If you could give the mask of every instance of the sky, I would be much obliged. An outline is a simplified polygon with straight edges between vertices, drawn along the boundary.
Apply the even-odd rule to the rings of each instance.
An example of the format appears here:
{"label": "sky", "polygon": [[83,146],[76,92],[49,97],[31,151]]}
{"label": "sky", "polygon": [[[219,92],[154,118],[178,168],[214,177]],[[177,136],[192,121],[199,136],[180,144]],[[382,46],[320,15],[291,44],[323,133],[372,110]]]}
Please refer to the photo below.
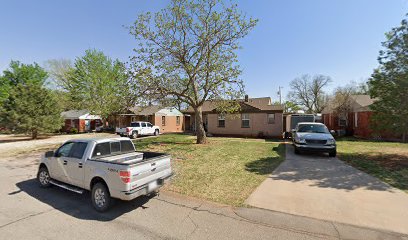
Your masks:
{"label": "sky", "polygon": [[[382,43],[385,39],[385,33],[398,25],[408,12],[408,0],[251,0],[238,0],[237,5],[249,16],[259,19],[259,23],[249,35],[241,41],[242,49],[238,51],[239,62],[243,70],[242,78],[245,84],[247,94],[251,97],[269,96],[276,100],[279,86],[283,87],[283,98],[289,90],[289,82],[302,74],[322,74],[330,76],[333,81],[326,91],[332,91],[335,87],[347,84],[352,81],[359,82],[369,78],[374,68],[378,66],[377,58]],[[0,72],[7,68],[11,60],[18,60],[24,63],[36,62],[42,66],[49,59],[73,59],[84,54],[85,49],[94,48],[100,50],[111,57],[125,62],[134,54],[132,50],[137,43],[126,28],[134,22],[138,14],[147,11],[155,12],[169,4],[169,0],[135,0],[101,1],[81,0],[59,1],[44,0],[38,1],[20,0],[6,1],[0,0]]]}

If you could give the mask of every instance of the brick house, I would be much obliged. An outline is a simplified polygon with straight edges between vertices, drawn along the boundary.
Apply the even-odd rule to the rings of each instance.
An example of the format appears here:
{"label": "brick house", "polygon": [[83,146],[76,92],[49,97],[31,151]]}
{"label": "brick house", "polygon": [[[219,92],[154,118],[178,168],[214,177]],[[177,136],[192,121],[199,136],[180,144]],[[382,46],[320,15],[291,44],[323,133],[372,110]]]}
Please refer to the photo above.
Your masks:
{"label": "brick house", "polygon": [[[210,101],[205,101],[202,108],[204,127],[207,132],[213,135],[226,136],[264,137],[270,138],[275,137],[281,137],[283,129],[283,109],[282,105],[273,105],[270,97],[254,98],[249,98],[245,95],[245,99],[239,100],[239,103],[241,108],[239,113],[229,114],[222,114],[217,112],[215,103]],[[194,131],[195,129],[195,120],[194,111],[191,107],[184,112],[190,118],[186,118],[186,123],[188,120],[189,126],[185,126]]]}
{"label": "brick house", "polygon": [[151,124],[159,126],[161,133],[176,132],[184,132],[184,116],[180,111],[173,107],[164,107],[156,105],[151,105],[144,107],[136,106],[130,109],[125,113],[120,114],[116,115],[115,119],[111,119],[110,122],[114,122],[116,127],[125,127],[130,126],[130,122],[141,121],[146,121],[151,123]]}
{"label": "brick house", "polygon": [[89,111],[87,110],[71,110],[63,112],[62,111],[61,115],[64,120],[64,124],[62,128],[62,131],[66,132],[70,132],[72,128],[76,128],[79,132],[87,132],[94,131],[97,127],[102,125],[102,121],[100,116],[95,115],[91,115]]}
{"label": "brick house", "polygon": [[330,106],[326,107],[322,112],[322,118],[323,122],[330,130],[334,130],[343,135],[351,135],[362,138],[372,138],[373,132],[370,128],[370,119],[373,113],[369,106],[376,101],[368,95],[352,95],[351,98],[352,99],[351,106],[351,111],[340,116],[334,113]]}

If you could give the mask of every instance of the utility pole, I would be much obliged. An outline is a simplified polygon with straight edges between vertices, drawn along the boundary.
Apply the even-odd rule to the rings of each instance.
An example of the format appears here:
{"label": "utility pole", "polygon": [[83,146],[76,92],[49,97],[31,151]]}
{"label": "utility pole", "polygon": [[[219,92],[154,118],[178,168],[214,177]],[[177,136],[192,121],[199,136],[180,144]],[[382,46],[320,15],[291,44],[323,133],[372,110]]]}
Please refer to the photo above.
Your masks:
{"label": "utility pole", "polygon": [[282,103],[282,91],[280,90],[284,87],[279,86],[278,95],[279,95],[280,103],[281,105]]}

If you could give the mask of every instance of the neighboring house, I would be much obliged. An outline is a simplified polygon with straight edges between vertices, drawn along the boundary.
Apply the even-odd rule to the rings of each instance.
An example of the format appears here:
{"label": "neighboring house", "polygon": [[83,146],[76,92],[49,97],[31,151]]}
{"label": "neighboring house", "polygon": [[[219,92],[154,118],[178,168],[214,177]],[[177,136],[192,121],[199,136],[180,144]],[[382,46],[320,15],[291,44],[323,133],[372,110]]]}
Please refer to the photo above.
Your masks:
{"label": "neighboring house", "polygon": [[151,105],[144,107],[136,106],[129,109],[127,113],[118,114],[116,117],[116,127],[125,127],[130,126],[130,122],[141,121],[146,121],[152,124],[160,127],[160,133],[175,132],[184,132],[184,116],[180,111],[173,107],[164,107],[156,105]]}
{"label": "neighboring house", "polygon": [[[282,105],[278,105],[272,104],[270,97],[254,98],[249,98],[246,94],[245,99],[239,99],[240,109],[239,113],[227,114],[218,113],[216,109],[216,104],[211,101],[205,101],[202,107],[204,127],[208,133],[215,135],[234,136],[261,137],[281,137],[283,129],[283,109]],[[191,107],[184,112],[190,117],[185,119],[190,125],[185,127],[194,131],[196,129],[195,122],[195,116],[194,111]]]}
{"label": "neighboring house", "polygon": [[76,128],[79,132],[87,132],[94,131],[97,127],[102,125],[102,121],[100,116],[95,115],[91,115],[89,111],[87,110],[71,110],[63,112],[62,111],[61,115],[64,120],[64,125],[61,131],[70,132],[72,128]]}
{"label": "neighboring house", "polygon": [[352,135],[358,137],[364,138],[368,138],[372,137],[373,132],[370,128],[370,119],[373,113],[370,109],[370,105],[374,103],[375,100],[368,95],[351,95],[351,108],[350,112],[341,115],[334,113],[333,109],[329,106],[325,108],[322,112],[322,119],[324,124],[331,130],[335,130],[341,135]]}

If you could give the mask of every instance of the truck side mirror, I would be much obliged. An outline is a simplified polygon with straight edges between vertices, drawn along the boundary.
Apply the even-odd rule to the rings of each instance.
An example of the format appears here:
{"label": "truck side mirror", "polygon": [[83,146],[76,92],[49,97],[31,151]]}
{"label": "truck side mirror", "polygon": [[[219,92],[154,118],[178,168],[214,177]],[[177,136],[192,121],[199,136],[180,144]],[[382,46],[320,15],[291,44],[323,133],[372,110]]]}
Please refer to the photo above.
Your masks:
{"label": "truck side mirror", "polygon": [[55,153],[53,152],[55,151],[48,151],[45,153],[45,157],[48,158],[53,157]]}

